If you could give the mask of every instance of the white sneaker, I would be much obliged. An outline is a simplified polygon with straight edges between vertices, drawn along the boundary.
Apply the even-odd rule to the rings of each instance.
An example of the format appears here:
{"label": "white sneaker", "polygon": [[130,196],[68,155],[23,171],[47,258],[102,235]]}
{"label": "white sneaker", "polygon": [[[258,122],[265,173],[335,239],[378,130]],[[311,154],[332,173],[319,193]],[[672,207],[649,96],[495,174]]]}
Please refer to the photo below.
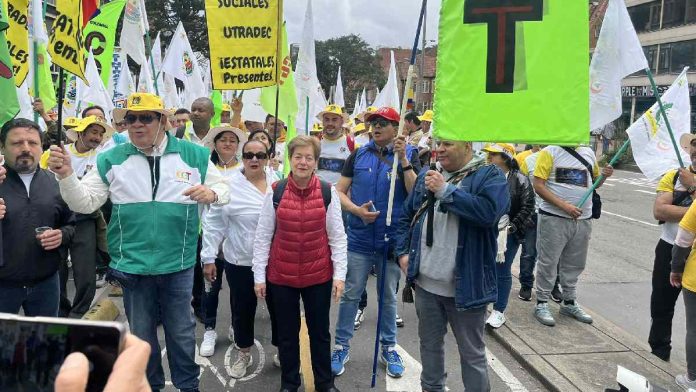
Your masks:
{"label": "white sneaker", "polygon": [[358,330],[361,326],[361,325],[364,320],[364,310],[362,309],[358,309],[354,322],[354,330]]}
{"label": "white sneaker", "polygon": [[491,327],[496,329],[501,327],[506,321],[505,314],[496,310],[493,310],[486,322],[486,324],[490,325]]}
{"label": "white sneaker", "polygon": [[278,368],[281,368],[281,364],[279,358],[279,356],[276,352],[273,357],[273,365]]}
{"label": "white sneaker", "polygon": [[200,346],[199,353],[202,357],[209,357],[214,354],[217,335],[216,331],[212,330],[207,330],[204,334],[203,340]]}
{"label": "white sneaker", "polygon": [[234,343],[234,330],[232,326],[230,326],[228,330],[228,338],[231,343]]}
{"label": "white sneaker", "polygon": [[239,351],[236,360],[232,366],[229,373],[230,377],[237,379],[241,378],[245,376],[248,368],[252,365],[253,361],[252,357],[251,352],[247,352]]}

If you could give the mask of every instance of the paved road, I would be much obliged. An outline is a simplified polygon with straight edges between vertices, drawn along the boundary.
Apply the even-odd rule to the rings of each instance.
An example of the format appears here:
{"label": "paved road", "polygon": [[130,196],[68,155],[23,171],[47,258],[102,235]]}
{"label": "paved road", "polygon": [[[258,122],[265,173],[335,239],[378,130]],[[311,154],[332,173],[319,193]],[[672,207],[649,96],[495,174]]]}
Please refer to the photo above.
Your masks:
{"label": "paved road", "polygon": [[[218,342],[214,357],[197,359],[202,366],[201,389],[207,391],[232,391],[267,392],[279,390],[280,384],[280,370],[271,365],[275,349],[270,343],[270,320],[264,303],[260,301],[256,321],[256,333],[257,345],[253,352],[255,364],[250,368],[249,375],[241,380],[235,381],[228,376],[226,367],[234,362],[236,352],[227,338],[227,329],[229,325],[228,289],[224,287],[221,293],[221,302],[218,315]],[[352,342],[351,359],[344,374],[335,381],[341,391],[370,391],[372,356],[376,316],[376,299],[374,283],[377,279],[371,278],[370,300],[363,325],[356,333]],[[392,379],[386,376],[383,367],[378,367],[376,391],[401,392],[421,391],[419,381],[420,370],[416,315],[413,305],[399,303],[399,312],[405,320],[406,326],[397,330],[400,350],[408,370],[400,380]],[[521,367],[506,351],[491,338],[487,337],[487,345],[489,352],[489,367],[492,391],[530,392],[547,390]],[[462,391],[463,387],[459,365],[459,359],[454,338],[450,333],[445,340],[447,371],[449,375],[448,386],[451,391]],[[336,321],[338,306],[333,306],[331,315],[332,325]],[[197,325],[197,337],[199,344],[204,331],[202,325]],[[260,350],[263,354],[264,364],[258,362]],[[173,386],[168,386],[165,391],[174,391]],[[164,342],[160,332],[160,343],[164,348]],[[165,358],[165,369],[168,369]]]}
{"label": "paved road", "polygon": [[[642,174],[617,170],[600,191],[603,202],[603,214],[601,219],[594,222],[592,236],[586,270],[579,283],[579,301],[586,306],[642,340],[646,342],[650,326],[650,310],[651,279],[655,247],[659,239],[661,230],[652,214],[656,183],[645,178]],[[673,327],[673,360],[685,363],[685,327],[684,306],[680,296],[676,309]]]}

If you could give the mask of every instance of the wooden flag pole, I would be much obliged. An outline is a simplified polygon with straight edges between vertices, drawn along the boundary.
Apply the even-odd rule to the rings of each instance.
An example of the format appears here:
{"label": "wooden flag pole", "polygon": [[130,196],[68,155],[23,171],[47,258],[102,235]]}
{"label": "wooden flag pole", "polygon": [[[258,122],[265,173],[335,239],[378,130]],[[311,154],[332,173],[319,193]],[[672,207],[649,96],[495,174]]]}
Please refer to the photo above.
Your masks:
{"label": "wooden flag pole", "polygon": [[[604,175],[600,173],[600,174],[593,184],[591,188],[587,191],[583,197],[577,205],[578,208],[581,208],[593,193],[597,189],[604,179]],[[616,152],[614,156],[608,164],[612,167],[625,152],[630,144],[630,137],[624,143],[620,149]]]}

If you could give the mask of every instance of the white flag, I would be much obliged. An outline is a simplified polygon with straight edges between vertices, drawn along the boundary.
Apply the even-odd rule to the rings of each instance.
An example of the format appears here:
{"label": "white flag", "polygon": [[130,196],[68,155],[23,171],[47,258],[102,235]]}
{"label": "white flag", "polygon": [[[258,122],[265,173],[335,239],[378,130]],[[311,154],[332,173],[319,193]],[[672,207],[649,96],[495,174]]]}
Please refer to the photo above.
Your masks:
{"label": "white flag", "polygon": [[145,7],[141,8],[142,0],[128,0],[125,9],[121,34],[119,44],[122,52],[130,56],[134,61],[140,65],[145,64],[146,60],[145,48],[143,38],[145,33],[144,18]]}
{"label": "white flag", "polygon": [[[659,109],[659,105],[655,103],[650,109],[627,130],[631,143],[634,160],[646,177],[653,180],[657,180],[669,170],[679,167],[679,164],[674,146],[669,135],[665,120]],[[679,146],[680,137],[686,134],[690,134],[691,126],[691,110],[689,90],[687,75],[688,66],[680,75],[662,97],[663,104],[676,141]],[[678,149],[684,162],[691,161],[688,153],[680,147]]]}
{"label": "white flag", "polygon": [[379,92],[373,104],[376,107],[390,107],[399,111],[401,103],[399,99],[398,84],[398,80],[394,52],[391,51],[390,67],[388,80],[382,91]]}
{"label": "white flag", "polygon": [[363,89],[360,100],[360,109],[359,113],[360,113],[364,112],[367,108],[368,107],[367,104],[366,91],[364,87]]}
{"label": "white flag", "polygon": [[43,15],[42,2],[41,0],[31,0],[30,9],[31,11],[29,16],[31,21],[27,25],[30,29],[30,35],[37,43],[42,44],[47,44],[49,40],[44,23]]}
{"label": "white flag", "polygon": [[621,80],[627,76],[649,67],[640,42],[638,38],[623,0],[609,0],[599,38],[592,59],[590,67],[590,129],[595,129],[603,126],[619,117],[622,113]]}
{"label": "white flag", "polygon": [[112,98],[109,94],[101,78],[92,53],[90,50],[87,60],[85,70],[85,77],[90,85],[86,85],[82,79],[77,79],[77,100],[83,109],[89,105],[100,105],[105,111],[107,123],[111,121],[111,112],[114,108]]}
{"label": "white flag", "polygon": [[156,78],[156,82],[157,90],[162,97],[166,89],[165,84],[164,75],[161,71],[162,63],[162,58],[161,47],[160,34],[158,33],[151,50],[151,57],[153,62],[154,70],[153,78]]}
{"label": "white flag", "polygon": [[136,91],[136,87],[129,69],[127,64],[127,60],[125,54],[121,53],[121,69],[118,80],[115,87],[115,100],[121,102],[125,102],[130,95]]}
{"label": "white flag", "polygon": [[162,64],[162,71],[170,74],[184,83],[185,107],[189,108],[194,100],[201,97],[207,97],[206,89],[203,82],[200,68],[185,31],[182,23],[179,22]]}
{"label": "white flag", "polygon": [[266,114],[261,104],[260,98],[261,98],[261,88],[255,88],[257,89],[245,90],[242,99],[243,106],[242,113],[242,117],[244,120],[255,121],[263,123],[265,122]]}
{"label": "white flag", "polygon": [[351,119],[355,119],[357,116],[357,115],[361,113],[360,108],[360,94],[357,94],[356,99],[354,106],[353,111],[350,117]]}
{"label": "white flag", "polygon": [[155,94],[156,91],[154,87],[154,82],[152,76],[151,69],[150,71],[151,65],[149,61],[141,65],[137,90],[139,92]]}
{"label": "white flag", "polygon": [[164,80],[162,98],[163,96],[164,103],[167,108],[180,108],[180,98],[179,98],[174,77],[168,74],[164,74]]}
{"label": "white flag", "polygon": [[337,106],[345,107],[344,91],[343,86],[341,74],[341,68],[339,65],[336,88],[334,96],[334,104],[339,105]]}
{"label": "white flag", "polygon": [[[296,122],[295,124],[298,131],[303,131],[299,134],[309,134],[307,127],[306,120],[308,111],[310,130],[316,120],[316,115],[323,110],[328,104],[320,86],[317,75],[313,21],[312,0],[308,0],[304,23],[302,39],[298,55],[297,65],[295,73],[295,81],[299,108]],[[307,98],[309,98],[309,106],[307,106]]]}

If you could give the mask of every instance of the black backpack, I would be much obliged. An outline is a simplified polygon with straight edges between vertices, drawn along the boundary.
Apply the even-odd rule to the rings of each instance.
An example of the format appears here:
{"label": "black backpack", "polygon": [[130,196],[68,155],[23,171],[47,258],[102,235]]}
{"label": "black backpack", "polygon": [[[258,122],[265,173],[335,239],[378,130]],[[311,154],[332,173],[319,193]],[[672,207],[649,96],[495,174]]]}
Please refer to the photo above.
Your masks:
{"label": "black backpack", "polygon": [[[287,185],[288,179],[286,178],[279,181],[278,182],[273,190],[273,203],[274,209],[278,210],[277,209],[282,198],[284,192]],[[331,191],[331,183],[320,180],[322,196],[324,202],[324,206],[327,211],[330,204],[332,198]]]}

